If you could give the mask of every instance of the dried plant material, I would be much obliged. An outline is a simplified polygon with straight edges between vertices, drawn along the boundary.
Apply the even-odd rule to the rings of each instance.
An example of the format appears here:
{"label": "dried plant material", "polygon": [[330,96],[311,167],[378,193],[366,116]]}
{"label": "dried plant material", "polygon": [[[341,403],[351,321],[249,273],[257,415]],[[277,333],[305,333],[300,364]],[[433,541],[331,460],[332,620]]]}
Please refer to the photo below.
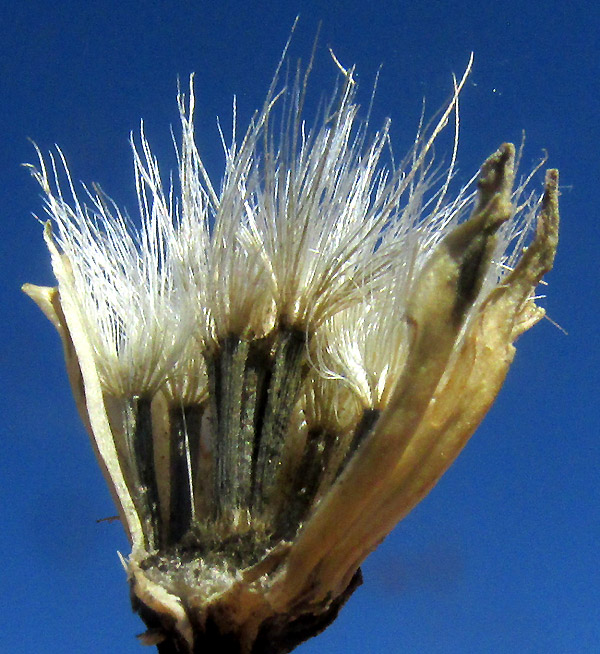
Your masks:
{"label": "dried plant material", "polygon": [[[178,154],[181,193],[163,189],[159,169],[144,136],[133,148],[142,227],[138,231],[100,190],[87,190],[87,205],[77,197],[62,154],[32,169],[44,192],[49,221],[44,233],[58,287],[23,286],[60,333],[74,396],[131,542],[132,552],[125,562],[134,607],[149,629],[139,638],[162,653],[216,651],[244,654],[285,653],[327,626],[360,582],[360,564],[397,523],[429,492],[463,447],[495,399],[514,355],[513,340],[544,315],[534,302],[535,287],[552,266],[558,234],[558,173],[548,170],[543,198],[515,189],[515,147],[506,143],[484,163],[476,181],[448,199],[456,151],[444,179],[432,167],[431,145],[454,113],[458,129],[458,98],[469,68],[437,123],[419,133],[403,168],[384,167],[389,122],[372,136],[358,118],[353,74],[340,66],[341,84],[310,130],[302,117],[307,78],[298,71],[292,90],[276,93],[277,79],[241,141],[225,146],[226,170],[219,192],[213,187],[194,143],[194,88],[178,96],[183,135]],[[66,177],[69,197],[60,190]]]}

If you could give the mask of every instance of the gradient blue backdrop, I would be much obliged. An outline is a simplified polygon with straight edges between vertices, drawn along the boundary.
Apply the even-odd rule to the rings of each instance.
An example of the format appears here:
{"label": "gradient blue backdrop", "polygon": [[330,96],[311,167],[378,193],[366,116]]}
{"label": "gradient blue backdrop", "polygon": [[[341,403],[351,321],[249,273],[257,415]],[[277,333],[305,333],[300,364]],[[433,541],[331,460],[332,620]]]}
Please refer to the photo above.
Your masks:
{"label": "gradient blue backdrop", "polygon": [[475,68],[462,98],[459,182],[465,180],[502,141],[527,139],[523,168],[528,170],[547,148],[550,165],[561,169],[562,241],[543,304],[568,336],[546,320],[520,339],[517,357],[501,395],[471,443],[429,497],[404,521],[364,565],[365,582],[327,633],[299,648],[299,653],[545,653],[600,652],[598,392],[598,250],[600,25],[598,3],[544,1],[470,2],[328,1],[60,2],[7,2],[0,11],[0,200],[2,393],[0,557],[0,652],[142,653],[134,637],[143,627],[130,610],[127,585],[116,551],[129,552],[120,524],[95,521],[115,512],[70,396],[58,337],[36,307],[18,289],[23,282],[54,283],[39,224],[30,215],[42,211],[38,188],[21,164],[36,159],[28,137],[47,150],[56,142],[64,150],[76,180],[98,181],[113,198],[136,213],[128,134],[145,118],[148,137],[167,170],[174,162],[168,126],[177,126],[176,79],[197,71],[197,121],[201,151],[217,180],[222,161],[215,116],[228,128],[233,94],[237,94],[241,126],[261,103],[296,13],[302,14],[291,55],[307,57],[320,19],[323,23],[312,87],[314,101],[336,76],[325,46],[331,45],[344,66],[356,63],[360,98],[366,106],[377,69],[383,64],[375,105],[374,126],[390,115],[396,155],[410,144],[425,95],[431,113],[450,95],[452,71],[460,75],[474,50]]}

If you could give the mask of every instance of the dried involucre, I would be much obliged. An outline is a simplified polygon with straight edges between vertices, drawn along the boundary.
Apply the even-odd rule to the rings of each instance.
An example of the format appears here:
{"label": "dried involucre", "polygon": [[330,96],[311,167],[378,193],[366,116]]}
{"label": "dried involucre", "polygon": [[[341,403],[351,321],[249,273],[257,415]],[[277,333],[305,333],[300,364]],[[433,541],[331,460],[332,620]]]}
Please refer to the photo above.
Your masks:
{"label": "dried involucre", "polygon": [[[139,232],[99,189],[87,190],[87,205],[78,199],[62,156],[31,169],[44,190],[49,221],[44,231],[58,287],[24,286],[59,332],[76,401],[133,547],[126,564],[133,604],[148,627],[141,639],[164,653],[218,651],[245,654],[286,652],[327,626],[361,580],[359,565],[396,524],[428,493],[465,444],[498,394],[514,354],[513,341],[544,315],[534,302],[534,289],[553,264],[558,228],[558,173],[549,170],[542,199],[514,184],[515,151],[505,144],[483,164],[474,191],[469,184],[451,201],[446,196],[454,168],[439,183],[439,170],[432,170],[431,145],[456,110],[464,76],[437,125],[420,132],[403,168],[386,170],[380,162],[388,140],[388,124],[369,138],[367,124],[358,122],[352,71],[342,71],[340,87],[310,130],[301,119],[307,78],[298,74],[290,92],[275,93],[276,82],[241,141],[225,147],[226,169],[220,192],[213,188],[194,143],[193,92],[178,95],[183,134],[178,153],[181,195],[163,191],[159,170],[142,131],[141,148],[132,141],[142,226]],[[69,191],[66,198],[58,181],[64,175]]]}

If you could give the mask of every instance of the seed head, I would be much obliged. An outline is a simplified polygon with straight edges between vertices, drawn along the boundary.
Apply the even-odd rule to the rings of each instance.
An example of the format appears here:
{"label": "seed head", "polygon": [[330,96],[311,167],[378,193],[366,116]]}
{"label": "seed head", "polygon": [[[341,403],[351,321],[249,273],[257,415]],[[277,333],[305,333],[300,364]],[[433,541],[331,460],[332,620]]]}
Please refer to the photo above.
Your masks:
{"label": "seed head", "polygon": [[458,99],[468,68],[438,122],[420,130],[403,166],[384,165],[389,139],[389,121],[371,136],[368,121],[360,123],[353,72],[342,69],[337,90],[321,107],[312,128],[302,118],[308,76],[298,71],[290,87],[279,92],[277,75],[264,104],[241,139],[224,146],[226,167],[219,191],[213,187],[194,141],[194,85],[178,96],[183,138],[177,152],[180,190],[164,190],[159,170],[143,132],[132,142],[140,218],[138,229],[98,187],[84,188],[86,200],[79,200],[61,151],[31,170],[43,189],[49,221],[44,232],[57,282],[56,288],[24,287],[59,331],[75,399],[116,502],[133,549],[125,563],[134,607],[149,628],[141,639],[164,652],[199,652],[210,648],[246,654],[286,652],[325,627],[360,582],[360,564],[397,523],[427,494],[458,454],[496,397],[514,354],[513,340],[543,317],[533,291],[553,263],[558,231],[558,173],[549,170],[541,201],[522,184],[515,188],[515,148],[504,143],[469,184],[449,199],[457,145],[446,174],[433,164],[432,145],[453,114],[458,129]]}

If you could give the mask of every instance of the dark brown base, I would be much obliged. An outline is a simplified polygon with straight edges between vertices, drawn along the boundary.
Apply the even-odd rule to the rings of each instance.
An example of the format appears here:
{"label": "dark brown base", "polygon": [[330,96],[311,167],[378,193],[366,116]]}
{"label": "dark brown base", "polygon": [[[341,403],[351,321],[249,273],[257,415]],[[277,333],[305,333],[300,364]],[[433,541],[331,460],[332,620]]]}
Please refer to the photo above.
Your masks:
{"label": "dark brown base", "polygon": [[359,568],[344,592],[328,605],[326,610],[320,613],[308,612],[297,615],[283,614],[272,617],[263,623],[250,650],[244,651],[237,635],[233,632],[222,633],[213,617],[209,614],[201,625],[189,615],[194,631],[194,645],[192,650],[174,629],[174,623],[165,616],[154,611],[144,604],[132,592],[132,604],[134,611],[138,613],[148,628],[144,638],[156,636],[158,654],[209,654],[215,652],[222,654],[287,654],[305,641],[317,635],[327,628],[336,618],[339,612],[356,588],[362,584],[362,574]]}

